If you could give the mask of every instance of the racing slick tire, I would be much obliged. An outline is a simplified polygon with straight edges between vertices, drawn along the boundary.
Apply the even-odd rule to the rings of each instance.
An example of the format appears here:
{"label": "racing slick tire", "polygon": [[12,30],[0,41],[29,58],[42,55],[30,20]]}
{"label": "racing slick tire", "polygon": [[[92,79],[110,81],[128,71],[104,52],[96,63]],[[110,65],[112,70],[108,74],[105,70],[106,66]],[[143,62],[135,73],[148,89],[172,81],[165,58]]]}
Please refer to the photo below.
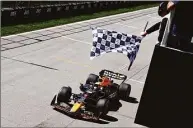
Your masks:
{"label": "racing slick tire", "polygon": [[123,100],[127,100],[129,97],[131,90],[131,85],[126,83],[122,83],[119,88],[119,97]]}
{"label": "racing slick tire", "polygon": [[96,105],[96,107],[97,113],[96,111],[97,116],[105,116],[109,111],[109,107],[110,101],[107,99],[99,99],[99,100]]}
{"label": "racing slick tire", "polygon": [[66,86],[62,87],[59,93],[58,94],[57,99],[57,103],[64,102],[66,103],[70,101],[69,100],[72,94],[72,89],[69,87],[64,87]]}
{"label": "racing slick tire", "polygon": [[99,77],[98,75],[93,74],[89,74],[89,75],[86,81],[86,84],[95,83],[98,81]]}

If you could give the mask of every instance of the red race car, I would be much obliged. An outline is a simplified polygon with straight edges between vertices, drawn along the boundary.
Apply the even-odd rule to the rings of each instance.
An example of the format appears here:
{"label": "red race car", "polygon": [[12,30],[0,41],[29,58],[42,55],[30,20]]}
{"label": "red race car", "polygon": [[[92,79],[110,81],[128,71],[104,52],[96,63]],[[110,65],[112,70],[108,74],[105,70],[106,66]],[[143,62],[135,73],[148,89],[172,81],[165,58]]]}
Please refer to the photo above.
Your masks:
{"label": "red race car", "polygon": [[[100,75],[90,74],[85,83],[80,85],[80,90],[84,93],[76,94],[72,93],[72,89],[69,87],[62,87],[58,94],[54,96],[53,100],[52,100],[51,104],[53,107],[63,111],[70,115],[75,116],[73,117],[78,117],[97,120],[102,116],[106,115],[110,109],[111,106],[117,105],[118,101],[121,99],[125,100],[130,97],[129,96],[131,91],[131,85],[124,83],[125,79],[126,80],[127,76],[122,74],[113,72],[108,70],[103,70],[98,74]],[[118,80],[122,80],[121,84],[114,83],[113,79]]]}

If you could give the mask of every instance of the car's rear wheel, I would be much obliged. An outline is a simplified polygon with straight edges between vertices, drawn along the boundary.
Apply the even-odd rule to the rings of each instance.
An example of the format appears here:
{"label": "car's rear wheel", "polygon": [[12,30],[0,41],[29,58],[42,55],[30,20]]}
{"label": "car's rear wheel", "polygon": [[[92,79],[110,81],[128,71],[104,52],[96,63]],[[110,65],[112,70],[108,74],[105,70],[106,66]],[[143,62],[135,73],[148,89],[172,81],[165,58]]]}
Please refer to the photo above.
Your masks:
{"label": "car's rear wheel", "polygon": [[89,74],[89,75],[86,81],[86,84],[95,83],[98,81],[99,77],[98,75],[93,74]]}
{"label": "car's rear wheel", "polygon": [[107,99],[99,99],[99,100],[96,105],[97,114],[96,112],[97,116],[104,116],[108,113],[109,109],[109,107],[110,101]]}
{"label": "car's rear wheel", "polygon": [[123,100],[127,100],[129,97],[131,90],[131,85],[126,83],[122,83],[121,85],[120,83],[119,92],[119,97]]}
{"label": "car's rear wheel", "polygon": [[72,89],[69,87],[62,87],[59,93],[58,94],[57,99],[57,103],[66,102],[64,103],[69,102],[69,100],[72,94]]}

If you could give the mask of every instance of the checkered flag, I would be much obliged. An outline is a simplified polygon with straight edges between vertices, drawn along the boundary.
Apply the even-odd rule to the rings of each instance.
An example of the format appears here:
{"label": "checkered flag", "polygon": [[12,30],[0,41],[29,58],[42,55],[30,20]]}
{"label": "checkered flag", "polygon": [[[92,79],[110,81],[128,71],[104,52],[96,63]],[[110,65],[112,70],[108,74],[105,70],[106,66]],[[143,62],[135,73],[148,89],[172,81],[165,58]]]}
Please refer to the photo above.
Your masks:
{"label": "checkered flag", "polygon": [[92,46],[90,54],[90,58],[91,60],[96,57],[106,53],[113,52],[121,53],[126,54],[130,61],[130,64],[128,70],[129,70],[136,57],[142,38],[141,36],[138,36],[121,33],[115,31],[111,31],[99,28],[92,28],[93,40],[93,46]]}

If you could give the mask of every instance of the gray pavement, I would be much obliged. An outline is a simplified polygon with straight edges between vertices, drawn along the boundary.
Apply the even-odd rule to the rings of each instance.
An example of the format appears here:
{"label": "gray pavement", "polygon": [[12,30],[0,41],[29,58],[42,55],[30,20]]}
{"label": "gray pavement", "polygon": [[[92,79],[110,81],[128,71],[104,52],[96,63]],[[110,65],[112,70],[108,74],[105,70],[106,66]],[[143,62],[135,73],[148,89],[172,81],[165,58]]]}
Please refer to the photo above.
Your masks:
{"label": "gray pavement", "polygon": [[149,26],[161,20],[156,14],[157,12],[157,7],[140,11],[101,18],[50,28],[1,38],[1,109],[1,126],[4,127],[144,127],[134,123],[135,115],[137,110],[138,104],[137,102],[131,102],[121,101],[123,106],[116,112],[110,112],[108,115],[117,120],[111,121],[106,120],[100,123],[89,122],[80,120],[76,120],[58,112],[53,110],[50,104],[53,97],[59,90],[63,86],[71,86],[75,93],[79,92],[79,83],[85,81],[89,73],[97,73],[102,69],[107,69],[126,74],[128,78],[126,82],[132,85],[131,98],[136,98],[139,102],[143,88],[149,65],[155,44],[156,44],[158,32],[153,33],[143,39],[136,59],[130,71],[127,71],[129,60],[124,54],[112,53],[106,54],[91,61],[89,58],[92,41],[92,32],[90,27],[98,26],[102,28],[118,31],[130,34],[139,34],[144,28],[147,21],[149,21]]}

